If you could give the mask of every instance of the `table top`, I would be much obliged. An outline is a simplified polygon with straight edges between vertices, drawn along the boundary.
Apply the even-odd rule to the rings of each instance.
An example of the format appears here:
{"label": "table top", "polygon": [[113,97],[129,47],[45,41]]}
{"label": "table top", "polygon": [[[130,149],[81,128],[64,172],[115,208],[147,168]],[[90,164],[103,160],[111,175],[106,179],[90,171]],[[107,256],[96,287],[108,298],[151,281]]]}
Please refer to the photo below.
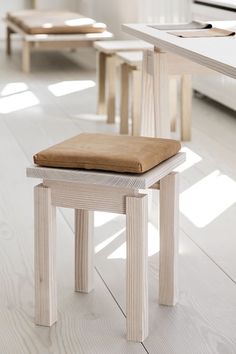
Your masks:
{"label": "table top", "polygon": [[[231,77],[236,78],[236,35],[227,37],[196,38],[181,38],[168,33],[163,30],[158,30],[151,27],[156,24],[126,24],[122,26],[124,31],[138,38],[148,42],[161,50],[174,53],[187,58],[194,62]],[[214,27],[236,30],[236,21],[210,21]]]}

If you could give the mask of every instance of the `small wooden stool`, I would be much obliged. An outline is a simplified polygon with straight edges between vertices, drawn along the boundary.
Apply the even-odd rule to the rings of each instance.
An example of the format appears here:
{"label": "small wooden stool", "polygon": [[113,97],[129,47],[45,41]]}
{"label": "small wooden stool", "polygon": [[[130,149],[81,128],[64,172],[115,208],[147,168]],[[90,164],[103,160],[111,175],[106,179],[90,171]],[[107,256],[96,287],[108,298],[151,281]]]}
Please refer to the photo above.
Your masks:
{"label": "small wooden stool", "polygon": [[[179,150],[178,142],[162,139],[155,139],[161,151],[162,159],[168,159],[144,173],[125,173],[65,168],[70,162],[74,168],[77,164],[91,169],[95,162],[106,168],[107,154],[105,159],[101,142],[105,140],[106,147],[113,141],[115,146],[112,153],[113,157],[117,154],[117,144],[128,142],[131,159],[126,161],[130,168],[141,168],[135,163],[140,160],[143,167],[151,155],[146,151],[141,158],[132,158],[136,152],[140,155],[145,149],[145,143],[151,148],[152,141],[145,140],[141,150],[137,150],[138,139],[153,139],[145,138],[124,136],[120,137],[95,134],[81,134],[81,135],[41,152],[35,156],[35,161],[50,166],[54,163],[57,167],[60,160],[63,168],[39,167],[34,166],[27,169],[27,177],[42,178],[43,182],[35,187],[34,199],[35,217],[35,299],[36,325],[50,326],[57,321],[56,260],[56,207],[75,208],[75,291],[88,293],[93,289],[94,257],[93,234],[93,216],[94,210],[126,214],[127,265],[126,270],[126,294],[127,340],[142,342],[148,335],[148,297],[147,274],[147,255],[148,195],[144,192],[150,188],[160,188],[160,255],[159,278],[159,303],[165,305],[175,305],[178,296],[177,275],[178,241],[178,174],[172,171],[185,161],[185,154],[181,153],[174,154],[174,149]],[[112,168],[124,169],[123,157]],[[83,144],[78,145],[77,153],[74,149],[79,137]],[[127,152],[125,144],[124,157]],[[100,153],[101,161],[97,158]],[[139,189],[145,190],[140,194]],[[86,158],[84,151],[88,152]]]}
{"label": "small wooden stool", "polygon": [[99,41],[94,43],[94,47],[96,48],[97,52],[97,73],[98,91],[97,114],[107,114],[107,123],[115,123],[115,105],[116,83],[116,53],[122,51],[140,51],[154,48],[153,46],[143,41],[137,40],[133,41],[127,40],[116,40],[114,41]]}

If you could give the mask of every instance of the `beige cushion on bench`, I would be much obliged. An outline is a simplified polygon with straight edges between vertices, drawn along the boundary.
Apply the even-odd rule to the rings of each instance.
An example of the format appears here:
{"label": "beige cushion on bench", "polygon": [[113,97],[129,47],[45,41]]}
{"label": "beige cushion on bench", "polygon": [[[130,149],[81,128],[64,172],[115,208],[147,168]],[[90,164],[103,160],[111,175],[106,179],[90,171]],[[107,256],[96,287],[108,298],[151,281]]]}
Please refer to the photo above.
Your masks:
{"label": "beige cushion on bench", "polygon": [[84,133],[53,146],[34,155],[34,162],[41,166],[54,167],[102,170],[119,172],[138,173],[142,173],[152,168],[178,153],[181,147],[180,142],[174,140],[154,138],[126,136],[122,135],[88,134]]}
{"label": "beige cushion on bench", "polygon": [[71,12],[63,11],[50,11],[28,10],[22,10],[24,11],[9,12],[7,16],[8,19],[16,24],[23,29],[26,33],[31,34],[75,34],[96,33],[100,33],[106,31],[106,25],[102,23],[98,23],[92,19],[84,17],[80,14]]}

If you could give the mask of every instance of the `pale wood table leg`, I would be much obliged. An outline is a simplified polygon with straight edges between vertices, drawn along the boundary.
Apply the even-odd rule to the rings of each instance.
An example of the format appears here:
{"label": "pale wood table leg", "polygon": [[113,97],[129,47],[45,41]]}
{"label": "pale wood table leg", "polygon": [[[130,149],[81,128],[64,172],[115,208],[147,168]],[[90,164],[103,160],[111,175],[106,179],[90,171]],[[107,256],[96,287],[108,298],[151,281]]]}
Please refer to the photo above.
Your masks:
{"label": "pale wood table leg", "polygon": [[11,55],[11,35],[13,32],[8,26],[6,29],[7,33],[6,34],[6,53],[7,55]]}
{"label": "pale wood table leg", "polygon": [[34,190],[35,225],[35,320],[36,324],[44,326],[50,326],[57,321],[57,300],[56,277],[56,208],[51,203],[51,192],[50,188],[45,187],[41,184],[36,186]]}
{"label": "pale wood table leg", "polygon": [[176,131],[176,127],[178,112],[178,108],[177,100],[178,86],[177,77],[175,76],[170,76],[169,79],[169,97],[170,113],[171,131],[174,132]]}
{"label": "pale wood table leg", "polygon": [[142,71],[137,68],[132,70],[132,135],[137,136],[141,135],[140,134],[140,125],[141,105],[141,72]]}
{"label": "pale wood table leg", "polygon": [[75,291],[89,293],[94,287],[94,241],[93,237],[94,233],[94,211],[80,210],[75,209]]}
{"label": "pale wood table leg", "polygon": [[154,112],[155,132],[155,136],[161,138],[170,138],[170,129],[169,106],[169,78],[167,64],[167,53],[161,52],[155,49],[153,53],[153,77],[154,83],[153,81],[154,91]]}
{"label": "pale wood table leg", "polygon": [[181,105],[182,109],[181,116],[181,140],[183,141],[187,141],[191,140],[191,135],[192,115],[192,76],[190,75],[183,75],[181,79]]}
{"label": "pale wood table leg", "polygon": [[153,84],[153,51],[147,50],[143,52],[142,75],[142,84],[141,93],[142,97],[141,102],[141,117],[140,128],[142,136],[154,136],[155,132],[154,131],[154,107]]}
{"label": "pale wood table leg", "polygon": [[97,83],[98,87],[97,100],[97,114],[106,114],[106,65],[106,54],[102,52],[97,51]]}
{"label": "pale wood table leg", "polygon": [[120,100],[121,100],[120,107],[120,134],[128,134],[129,132],[129,80],[130,68],[128,64],[122,62],[121,67],[121,81]]}
{"label": "pale wood table leg", "polygon": [[148,335],[148,295],[147,272],[147,260],[148,256],[147,251],[147,221],[148,217],[147,213],[148,205],[148,195],[141,195],[136,197],[126,197],[126,216],[127,224],[126,228],[127,250],[127,261],[126,284],[126,302],[127,324],[127,339],[133,341],[142,342]]}
{"label": "pale wood table leg", "polygon": [[165,305],[175,305],[178,299],[178,242],[179,220],[179,188],[178,173],[171,173],[160,180],[160,254],[159,277],[159,303]]}
{"label": "pale wood table leg", "polygon": [[116,83],[116,59],[114,55],[109,55],[111,56],[107,56],[106,63],[106,67],[107,87],[107,123],[111,124],[116,122],[115,121],[115,103]]}
{"label": "pale wood table leg", "polygon": [[31,43],[25,40],[23,41],[22,56],[22,69],[24,73],[29,73],[30,71],[30,55]]}

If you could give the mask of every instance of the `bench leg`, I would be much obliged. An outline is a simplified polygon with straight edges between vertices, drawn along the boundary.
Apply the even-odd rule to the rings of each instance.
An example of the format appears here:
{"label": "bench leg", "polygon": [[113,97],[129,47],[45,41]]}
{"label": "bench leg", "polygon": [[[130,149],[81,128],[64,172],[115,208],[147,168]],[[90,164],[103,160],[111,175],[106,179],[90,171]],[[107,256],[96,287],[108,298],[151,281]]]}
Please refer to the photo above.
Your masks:
{"label": "bench leg", "polygon": [[128,134],[129,132],[129,81],[130,67],[126,63],[122,63],[124,64],[121,64],[121,84],[120,97],[121,101],[120,106],[120,134]]}
{"label": "bench leg", "polygon": [[31,43],[27,41],[24,40],[23,42],[22,55],[22,71],[25,73],[29,73],[30,71],[30,55]]}
{"label": "bench leg", "polygon": [[181,79],[181,108],[182,106],[181,113],[181,140],[184,141],[190,141],[191,139],[191,128],[192,108],[192,79],[191,75],[183,75]]}
{"label": "bench leg", "polygon": [[93,238],[94,230],[94,211],[81,210],[75,209],[75,291],[81,292],[88,293],[94,288],[94,242]]}
{"label": "bench leg", "polygon": [[133,341],[142,342],[148,335],[148,295],[147,272],[147,260],[148,256],[147,251],[147,218],[148,220],[147,211],[148,195],[141,195],[136,197],[126,197],[126,220],[127,224],[126,229],[127,251],[126,289],[127,336],[127,339]]}
{"label": "bench leg", "polygon": [[138,69],[136,69],[132,71],[132,135],[137,136],[141,135],[140,134],[140,125],[141,105],[141,71]]}
{"label": "bench leg", "polygon": [[6,29],[7,34],[6,32],[6,53],[7,55],[11,55],[11,35],[13,32],[8,26]]}
{"label": "bench leg", "polygon": [[97,114],[106,114],[106,65],[106,59],[107,55],[104,53],[97,51],[97,83],[98,87],[97,106]]}
{"label": "bench leg", "polygon": [[178,295],[178,242],[179,220],[179,206],[178,173],[171,173],[160,180],[160,242],[159,287],[159,303],[163,305],[175,305],[177,301]]}
{"label": "bench leg", "polygon": [[116,60],[115,56],[111,55],[107,56],[106,63],[106,67],[107,87],[107,123],[110,124],[115,123],[115,102],[116,82]]}
{"label": "bench leg", "polygon": [[36,186],[34,190],[35,225],[35,321],[37,325],[50,326],[57,321],[57,300],[56,277],[56,209],[51,202],[51,192],[50,188],[45,187],[41,184]]}

